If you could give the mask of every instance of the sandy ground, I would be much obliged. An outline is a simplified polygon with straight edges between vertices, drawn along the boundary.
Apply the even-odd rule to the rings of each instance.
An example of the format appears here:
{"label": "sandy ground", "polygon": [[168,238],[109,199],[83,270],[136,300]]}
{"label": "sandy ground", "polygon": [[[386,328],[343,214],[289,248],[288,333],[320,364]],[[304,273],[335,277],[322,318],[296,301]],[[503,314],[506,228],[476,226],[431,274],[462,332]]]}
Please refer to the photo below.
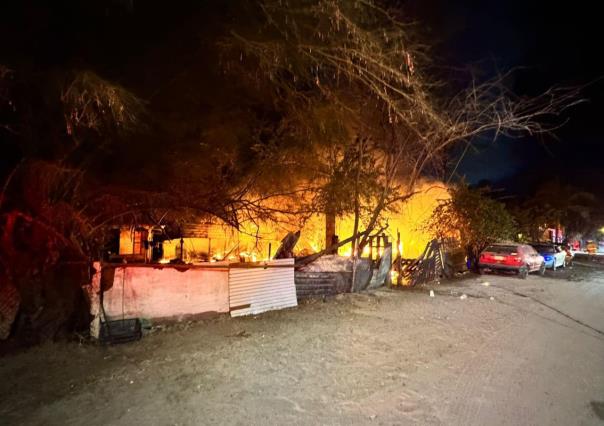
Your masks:
{"label": "sandy ground", "polygon": [[[79,425],[323,424],[572,425],[604,424],[604,269],[575,267],[572,271],[558,271],[545,277],[531,276],[526,280],[497,276],[473,276],[454,282],[409,291],[381,290],[371,294],[344,295],[331,300],[310,302],[295,309],[240,319],[221,318],[182,323],[155,331],[139,342],[113,347],[71,344],[48,345],[0,359],[0,424]],[[429,288],[437,294],[429,298]]]}

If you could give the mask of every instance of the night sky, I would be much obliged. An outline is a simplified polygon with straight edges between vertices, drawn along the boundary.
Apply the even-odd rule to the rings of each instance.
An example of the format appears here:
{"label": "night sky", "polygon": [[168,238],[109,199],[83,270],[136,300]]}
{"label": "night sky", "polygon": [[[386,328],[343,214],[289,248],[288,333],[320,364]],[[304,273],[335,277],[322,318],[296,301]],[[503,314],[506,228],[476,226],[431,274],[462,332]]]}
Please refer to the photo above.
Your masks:
{"label": "night sky", "polygon": [[[418,20],[423,34],[433,43],[438,65],[457,67],[475,64],[489,73],[521,66],[525,68],[515,74],[514,88],[517,93],[533,95],[553,85],[588,85],[583,93],[588,102],[575,108],[565,118],[570,122],[552,137],[526,138],[519,140],[476,141],[456,171],[472,183],[486,180],[514,192],[530,192],[543,180],[555,177],[604,195],[603,181],[604,175],[600,112],[604,105],[604,81],[595,81],[604,75],[604,68],[599,64],[601,48],[600,17],[591,1],[578,1],[558,5],[553,1],[508,0],[493,1],[401,0],[392,3]],[[50,68],[67,63],[76,68],[91,66],[104,76],[133,90],[145,99],[159,99],[178,74],[205,66],[196,54],[203,42],[203,32],[209,30],[196,24],[207,11],[204,1],[185,1],[172,3],[110,0],[91,2],[83,19],[80,10],[68,2],[58,2],[59,6],[40,6],[43,2],[23,2],[28,6],[16,8],[17,14],[4,13],[0,20],[0,49],[12,49],[8,62],[16,58],[32,67],[45,66]],[[142,66],[146,70],[143,76],[139,73]],[[112,13],[104,17],[102,10]]]}
{"label": "night sky", "polygon": [[519,140],[476,141],[477,150],[468,152],[457,171],[473,183],[488,180],[513,192],[529,191],[543,180],[554,177],[604,195],[601,183],[604,179],[603,166],[604,151],[601,127],[601,112],[604,106],[604,81],[597,81],[604,76],[600,52],[602,48],[601,20],[592,1],[565,2],[508,0],[504,1],[477,1],[415,0],[407,4],[423,23],[436,45],[436,52],[450,65],[459,66],[476,63],[491,72],[518,67],[526,67],[516,73],[515,90],[518,94],[534,94],[553,85],[588,85],[582,93],[588,102],[572,109],[564,119],[569,122],[555,133],[555,137],[524,138]]}

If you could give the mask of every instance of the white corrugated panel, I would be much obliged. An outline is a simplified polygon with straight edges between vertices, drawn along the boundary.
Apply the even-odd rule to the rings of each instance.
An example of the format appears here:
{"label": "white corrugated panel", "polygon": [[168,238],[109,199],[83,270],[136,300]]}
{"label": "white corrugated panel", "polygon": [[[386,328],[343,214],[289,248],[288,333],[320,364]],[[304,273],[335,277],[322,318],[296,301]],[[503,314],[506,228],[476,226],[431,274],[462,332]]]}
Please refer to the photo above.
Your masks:
{"label": "white corrugated panel", "polygon": [[254,314],[297,306],[297,300],[294,279],[294,258],[286,259],[273,260],[260,267],[250,267],[246,265],[231,265],[229,272],[229,286],[231,317]]}

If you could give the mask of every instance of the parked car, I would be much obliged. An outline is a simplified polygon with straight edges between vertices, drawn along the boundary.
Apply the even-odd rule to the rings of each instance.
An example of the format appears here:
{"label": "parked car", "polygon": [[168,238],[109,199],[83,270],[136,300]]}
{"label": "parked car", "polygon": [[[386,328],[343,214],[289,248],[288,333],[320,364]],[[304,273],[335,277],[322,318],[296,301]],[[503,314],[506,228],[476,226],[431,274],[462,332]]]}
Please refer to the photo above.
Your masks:
{"label": "parked car", "polygon": [[555,270],[559,267],[566,267],[566,261],[567,253],[552,243],[535,243],[537,244],[532,244],[533,248],[545,259],[546,268],[549,268]]}
{"label": "parked car", "polygon": [[545,271],[545,260],[531,245],[510,243],[511,244],[494,244],[486,248],[481,254],[479,260],[479,272],[482,273],[494,271],[501,271],[516,272],[520,278],[526,278],[529,272],[538,272],[542,276]]}

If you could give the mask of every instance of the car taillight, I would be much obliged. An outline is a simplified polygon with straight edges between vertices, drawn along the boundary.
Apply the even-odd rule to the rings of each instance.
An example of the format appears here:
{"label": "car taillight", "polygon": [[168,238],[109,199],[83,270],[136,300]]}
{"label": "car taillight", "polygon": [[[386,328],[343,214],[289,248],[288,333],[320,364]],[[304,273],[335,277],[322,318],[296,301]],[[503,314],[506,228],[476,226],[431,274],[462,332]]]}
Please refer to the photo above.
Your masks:
{"label": "car taillight", "polygon": [[520,256],[515,256],[509,255],[505,257],[505,264],[512,265],[518,265],[522,264],[522,257]]}

